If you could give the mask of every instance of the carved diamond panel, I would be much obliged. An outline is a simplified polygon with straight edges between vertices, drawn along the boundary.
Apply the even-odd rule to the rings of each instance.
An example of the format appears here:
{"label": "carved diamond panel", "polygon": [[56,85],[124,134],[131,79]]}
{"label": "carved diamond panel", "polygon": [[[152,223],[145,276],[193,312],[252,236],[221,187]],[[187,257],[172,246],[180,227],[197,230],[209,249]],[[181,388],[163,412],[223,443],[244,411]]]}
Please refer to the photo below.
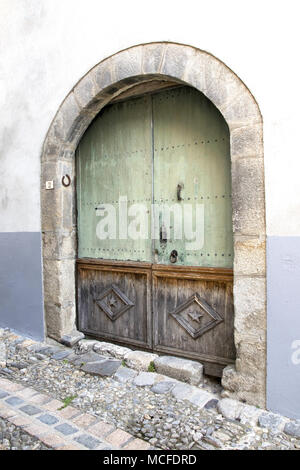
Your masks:
{"label": "carved diamond panel", "polygon": [[134,303],[113,283],[110,288],[105,291],[98,299],[95,299],[95,302],[101,310],[103,310],[110,319],[113,322],[134,305]]}
{"label": "carved diamond panel", "polygon": [[170,314],[187,332],[193,339],[196,339],[212,328],[224,321],[223,320],[222,316],[217,312],[203,299],[196,293],[195,293],[185,302],[180,305],[172,312]]}

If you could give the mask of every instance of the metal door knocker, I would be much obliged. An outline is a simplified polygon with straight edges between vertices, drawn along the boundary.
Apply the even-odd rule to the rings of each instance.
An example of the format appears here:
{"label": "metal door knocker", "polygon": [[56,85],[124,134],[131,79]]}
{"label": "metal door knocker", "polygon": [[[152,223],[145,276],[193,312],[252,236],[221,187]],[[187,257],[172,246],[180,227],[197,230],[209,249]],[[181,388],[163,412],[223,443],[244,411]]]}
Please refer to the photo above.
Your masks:
{"label": "metal door knocker", "polygon": [[178,254],[177,250],[172,250],[171,254],[170,255],[170,261],[171,263],[175,263],[177,262]]}
{"label": "metal door knocker", "polygon": [[66,187],[70,186],[71,182],[71,179],[69,175],[67,174],[63,176],[62,179],[62,184],[65,188]]}

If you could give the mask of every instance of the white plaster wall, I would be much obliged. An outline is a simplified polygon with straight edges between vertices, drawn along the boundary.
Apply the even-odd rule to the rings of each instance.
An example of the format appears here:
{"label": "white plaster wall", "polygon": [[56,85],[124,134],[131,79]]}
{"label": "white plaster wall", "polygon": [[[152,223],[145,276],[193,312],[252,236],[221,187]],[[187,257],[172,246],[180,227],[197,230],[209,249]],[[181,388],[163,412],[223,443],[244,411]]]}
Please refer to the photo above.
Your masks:
{"label": "white plaster wall", "polygon": [[138,0],[104,2],[100,0],[0,0],[0,228],[0,232],[40,231],[39,181],[41,148],[47,131],[59,105],[74,84],[93,66],[104,58],[120,50],[136,44],[155,41],[170,41],[189,44],[209,52],[225,62],[246,84],[257,100],[264,118],[267,226],[268,235],[300,235],[300,195],[299,114],[300,94],[299,27],[298,0],[253,0],[249,1],[231,0],[185,0],[153,0],[149,2]]}

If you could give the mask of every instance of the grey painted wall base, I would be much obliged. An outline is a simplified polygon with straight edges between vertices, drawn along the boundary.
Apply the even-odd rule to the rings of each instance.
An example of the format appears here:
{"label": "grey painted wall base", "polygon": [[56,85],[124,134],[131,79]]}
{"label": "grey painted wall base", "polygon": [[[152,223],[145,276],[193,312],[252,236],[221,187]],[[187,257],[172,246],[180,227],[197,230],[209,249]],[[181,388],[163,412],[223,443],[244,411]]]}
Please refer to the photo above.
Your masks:
{"label": "grey painted wall base", "polygon": [[8,327],[20,333],[35,339],[40,340],[44,338],[44,324],[42,282],[41,249],[41,234],[38,232],[17,232],[15,233],[0,233],[0,328]]}
{"label": "grey painted wall base", "polygon": [[267,347],[267,406],[271,410],[292,418],[300,419],[300,237],[268,237],[267,246],[267,294],[268,310]]}

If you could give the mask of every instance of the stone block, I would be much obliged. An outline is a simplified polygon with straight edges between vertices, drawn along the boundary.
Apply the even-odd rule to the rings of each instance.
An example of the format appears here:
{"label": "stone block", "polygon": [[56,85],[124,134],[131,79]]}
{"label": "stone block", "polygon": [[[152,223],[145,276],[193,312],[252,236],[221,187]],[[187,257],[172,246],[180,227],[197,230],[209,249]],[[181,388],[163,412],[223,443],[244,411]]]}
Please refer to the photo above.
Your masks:
{"label": "stone block", "polygon": [[260,426],[264,428],[266,428],[273,431],[273,432],[278,431],[278,432],[283,431],[284,428],[286,423],[286,419],[282,416],[269,412],[264,412],[259,416],[258,421]]}
{"label": "stone block", "polygon": [[264,411],[254,406],[248,405],[243,405],[239,416],[239,420],[243,425],[247,425],[252,427],[258,425],[258,420],[260,416],[263,412]]}
{"label": "stone block", "polygon": [[114,431],[106,437],[106,441],[113,445],[117,447],[121,447],[125,445],[128,441],[132,439],[132,436],[126,432],[120,429],[117,429]]}
{"label": "stone block", "polygon": [[[52,448],[59,448],[63,447],[65,443],[64,441],[64,437],[60,436],[57,432],[57,434],[51,433],[47,433],[49,434],[43,435],[40,438],[40,439],[44,444]],[[26,428],[26,430],[27,432],[28,428]]]}
{"label": "stone block", "polygon": [[84,334],[78,331],[73,331],[72,333],[64,335],[61,338],[61,343],[64,344],[69,347],[73,347],[77,342],[84,338]]}
{"label": "stone block", "polygon": [[161,356],[154,360],[155,368],[158,373],[189,383],[193,385],[197,385],[202,382],[203,378],[203,365],[195,361],[179,358],[172,356]]}
{"label": "stone block", "polygon": [[76,239],[76,230],[65,230],[63,231],[49,232],[45,232],[42,234],[43,242],[43,252],[44,258],[60,260],[61,259],[74,259],[76,252],[76,248],[77,244]]}
{"label": "stone block", "polygon": [[[234,283],[235,311],[235,340],[236,344],[246,341],[251,342],[251,337],[253,342],[261,343],[257,347],[258,352],[265,344],[266,318],[266,282],[264,278],[236,277]],[[241,343],[241,354],[244,348]],[[240,358],[240,353],[236,356]]]}
{"label": "stone block", "polygon": [[16,416],[17,410],[14,410],[10,408],[7,406],[3,406],[1,402],[0,407],[0,417],[5,419],[9,419]]}
{"label": "stone block", "polygon": [[138,46],[122,51],[116,55],[111,57],[113,70],[114,70],[114,77],[116,82],[123,80],[130,77],[138,76],[142,74],[142,58],[143,46]]}
{"label": "stone block", "polygon": [[177,381],[173,381],[163,380],[153,385],[151,389],[152,392],[158,394],[165,394],[171,392],[172,390],[178,383]]}
{"label": "stone block", "polygon": [[[31,424],[25,425],[25,428],[26,432],[35,437],[36,437],[41,440],[45,443],[43,439],[44,436],[49,435],[48,433],[49,429],[47,427],[40,423],[36,423],[32,421],[29,423]],[[54,435],[51,433],[51,429],[50,431],[50,435]],[[48,446],[51,447],[53,446]]]}
{"label": "stone block", "polygon": [[220,400],[217,406],[218,410],[224,417],[229,419],[236,420],[239,418],[243,405],[242,403],[236,400],[228,398],[223,398],[225,399]]}
{"label": "stone block", "polygon": [[23,403],[24,403],[24,399],[23,401],[21,398],[14,396],[9,398],[8,398],[4,401],[8,404],[14,406],[18,406]]}
{"label": "stone block", "polygon": [[26,339],[20,343],[16,345],[16,350],[30,350],[30,346],[31,348],[35,343],[36,345],[36,341],[30,339]]}
{"label": "stone block", "polygon": [[89,363],[93,363],[97,362],[98,363],[102,362],[106,360],[106,358],[102,357],[96,353],[92,351],[82,354],[73,354],[69,356],[68,361],[72,363],[77,366],[83,366]]}
{"label": "stone block", "polygon": [[236,128],[249,126],[255,124],[262,124],[262,119],[260,111],[258,106],[256,102],[250,92],[244,87],[241,91],[229,104],[225,103],[220,109],[228,125],[231,132]]}
{"label": "stone block", "polygon": [[106,342],[102,342],[96,341],[93,347],[94,351],[100,354],[111,356],[121,360],[125,358],[126,354],[133,352],[128,348],[116,345],[111,343]]}
{"label": "stone block", "polygon": [[[76,310],[75,302],[69,301],[64,301],[60,303],[58,298],[58,302],[56,304],[47,302],[47,300],[44,305],[47,329],[47,333],[48,337],[53,338],[59,342],[66,341],[66,346],[69,341],[69,338],[74,336],[72,332],[75,330]],[[66,336],[67,338],[61,339]]]}
{"label": "stone block", "polygon": [[236,234],[234,244],[234,271],[236,276],[241,275],[245,276],[246,275],[250,276],[253,275],[264,275],[266,271],[266,244],[264,239],[263,241],[260,237],[246,238],[240,237]]}
{"label": "stone block", "polygon": [[243,374],[247,374],[251,375],[257,379],[264,373],[266,366],[266,351],[264,342],[259,341],[255,342],[250,342],[245,339],[238,344],[237,352],[236,367],[237,372]]}
{"label": "stone block", "polygon": [[32,396],[30,400],[31,404],[40,405],[42,405],[50,401],[51,399],[49,396],[49,395],[37,393],[36,395]]}
{"label": "stone block", "polygon": [[153,362],[158,358],[157,354],[150,353],[142,351],[131,351],[125,355],[125,361],[128,366],[141,371],[148,371],[151,362]]}
{"label": "stone block", "polygon": [[71,353],[70,351],[59,351],[61,352],[56,352],[56,353],[52,355],[52,359],[59,360],[57,361],[63,360],[69,357]]}
{"label": "stone block", "polygon": [[12,392],[18,392],[24,389],[25,388],[24,385],[19,384],[3,378],[0,378],[0,386],[3,391]]}
{"label": "stone block", "polygon": [[48,411],[56,411],[63,406],[63,402],[62,402],[58,400],[54,399],[49,402],[43,405],[43,409],[44,409]]}
{"label": "stone block", "polygon": [[0,342],[0,368],[5,368],[6,366],[6,346],[4,342]]}
{"label": "stone block", "polygon": [[232,364],[224,368],[222,378],[222,385],[230,397],[245,401],[248,405],[254,405],[263,408],[265,407],[265,376],[264,372],[260,373],[256,369],[256,374],[253,370],[251,375],[239,373]]}
{"label": "stone block", "polygon": [[205,404],[204,408],[207,409],[213,409],[217,407],[219,400],[215,398],[213,398]]}
{"label": "stone block", "polygon": [[77,450],[82,450],[82,447],[78,445],[79,446],[77,446],[73,444],[66,444],[68,445],[64,445],[60,447],[56,447],[56,450],[64,450],[62,451],[66,450],[68,451]]}
{"label": "stone block", "polygon": [[85,435],[81,435],[75,438],[76,442],[77,442],[82,445],[91,450],[95,449],[95,448],[101,444],[101,442],[97,439],[96,439],[91,436],[87,434]]}
{"label": "stone block", "polygon": [[55,427],[56,430],[63,434],[67,436],[73,434],[74,434],[79,431],[77,430],[79,429],[75,428],[67,423],[63,423],[56,426]]}
{"label": "stone block", "polygon": [[120,366],[121,365],[121,361],[107,359],[109,360],[103,360],[96,362],[89,362],[80,368],[85,372],[93,375],[108,376],[112,376]]}
{"label": "stone block", "polygon": [[289,435],[298,438],[300,438],[300,420],[296,420],[298,421],[290,421],[285,424],[284,428],[284,432]]}
{"label": "stone block", "polygon": [[122,449],[127,450],[150,450],[151,446],[152,445],[140,439],[135,439],[131,441],[123,447],[122,448]]}
{"label": "stone block", "polygon": [[37,406],[30,405],[26,405],[22,407],[21,406],[20,410],[27,414],[31,416],[42,413],[42,411],[41,409],[36,407]]}
{"label": "stone block", "polygon": [[162,60],[161,72],[162,74],[176,79],[183,80],[184,78],[186,67],[189,60],[195,53],[193,48],[184,48],[180,45],[168,43],[166,49],[163,61]]}
{"label": "stone block", "polygon": [[162,377],[157,374],[153,372],[142,372],[133,380],[133,384],[140,387],[148,386],[152,386],[155,383],[162,379]]}
{"label": "stone block", "polygon": [[191,403],[201,408],[205,408],[207,404],[212,402],[212,400],[216,400],[215,396],[212,394],[204,390],[197,389],[187,398]]}
{"label": "stone block", "polygon": [[[66,233],[67,236],[75,230],[76,222],[75,190],[73,178],[74,172],[73,163],[65,162],[58,162],[54,164],[51,162],[43,165],[43,166],[47,165],[49,171],[43,172],[42,179],[41,201],[42,211],[41,217],[42,223],[42,232],[53,232],[59,234],[61,238],[64,242],[62,234]],[[50,259],[54,257],[55,250],[58,251],[58,248],[52,239],[50,247],[46,247],[50,253]],[[62,177],[67,174],[71,177],[71,185],[65,188],[62,184]],[[50,190],[45,189],[46,181],[53,181],[54,188]],[[51,164],[51,172],[49,168]]]}
{"label": "stone block", "polygon": [[210,55],[202,51],[195,51],[195,53],[190,56],[186,64],[184,75],[184,80],[192,86],[199,90],[201,92],[206,95],[206,64],[209,59]]}
{"label": "stone block", "polygon": [[86,413],[75,418],[74,418],[72,422],[78,426],[83,428],[87,428],[92,425],[97,421],[97,418],[94,416],[90,415]]}
{"label": "stone block", "polygon": [[61,127],[60,126],[59,122],[58,124],[59,118],[57,118],[56,125],[51,126],[44,142],[43,148],[42,161],[43,163],[57,158],[57,155],[60,153],[64,146],[64,144],[60,135],[60,131],[57,134],[56,129]]}
{"label": "stone block", "polygon": [[240,94],[244,93],[249,94],[249,92],[236,75],[223,63],[209,54],[206,54],[205,59],[205,94],[219,110],[224,109],[230,103],[236,99]]}
{"label": "stone block", "polygon": [[105,89],[109,87],[114,81],[113,70],[113,61],[111,57],[103,62],[100,62],[98,65],[97,64],[93,70],[94,77],[97,88],[96,90],[97,94],[101,92]]}
{"label": "stone block", "polygon": [[10,422],[16,426],[18,426],[23,427],[28,426],[32,423],[31,419],[28,418],[23,416],[17,415],[15,416],[11,416],[13,417],[8,418]]}
{"label": "stone block", "polygon": [[201,408],[205,406],[210,400],[216,397],[210,393],[191,385],[181,383],[176,385],[172,390],[172,395],[178,400],[186,400],[195,405]]}
{"label": "stone block", "polygon": [[19,391],[17,391],[17,395],[26,400],[30,399],[34,396],[38,394],[38,392],[37,391],[33,389],[28,387],[29,388],[25,388]]}
{"label": "stone block", "polygon": [[263,129],[261,124],[253,124],[253,125],[242,127],[232,130],[230,135],[231,141],[231,158],[233,159],[243,157],[263,157]]}
{"label": "stone block", "polygon": [[55,136],[62,140],[67,140],[72,130],[74,123],[80,114],[81,110],[77,102],[73,92],[71,92],[66,98],[59,109],[58,113],[55,117],[52,125],[55,130]]}
{"label": "stone block", "polygon": [[[62,408],[60,406],[55,412],[55,413],[59,418],[68,419],[66,420],[72,419],[76,417],[81,414],[83,414],[78,409],[71,406],[67,406]],[[47,405],[44,405],[44,408],[47,409]]]}
{"label": "stone block", "polygon": [[89,433],[91,433],[100,438],[101,439],[105,438],[106,436],[115,430],[115,428],[113,425],[106,423],[102,421],[95,424],[90,427],[89,428]]}
{"label": "stone block", "polygon": [[46,414],[43,415],[38,417],[39,420],[43,423],[48,425],[52,425],[57,423],[58,421],[58,419],[54,416],[46,413]]}
{"label": "stone block", "polygon": [[[65,302],[72,301],[75,297],[75,260],[44,260],[44,295],[46,303],[52,303],[57,305],[61,305]],[[85,336],[81,336],[78,340],[82,339]],[[61,319],[63,323],[65,321]]]}
{"label": "stone block", "polygon": [[94,81],[93,79],[94,75],[94,70],[93,70],[86,75],[78,82],[73,91],[77,101],[80,105],[83,108],[89,107],[88,106],[94,98],[96,93]]}
{"label": "stone block", "polygon": [[149,44],[143,48],[142,69],[144,74],[156,74],[160,73],[162,63],[167,45],[168,44],[162,43],[155,43]]}
{"label": "stone block", "polygon": [[74,350],[75,349],[75,354],[84,354],[91,351],[93,348],[93,347],[97,342],[98,341],[94,340],[83,339],[76,343]]}

